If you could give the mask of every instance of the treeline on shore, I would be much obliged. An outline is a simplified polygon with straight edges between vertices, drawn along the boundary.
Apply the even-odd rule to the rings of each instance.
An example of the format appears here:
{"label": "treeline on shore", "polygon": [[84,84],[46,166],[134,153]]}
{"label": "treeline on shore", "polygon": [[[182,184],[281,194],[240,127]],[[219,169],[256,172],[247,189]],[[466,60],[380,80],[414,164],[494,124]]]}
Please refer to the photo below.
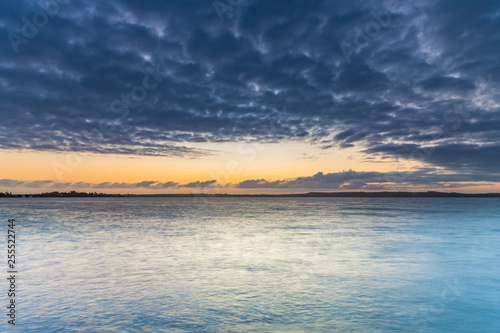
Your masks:
{"label": "treeline on shore", "polygon": [[118,194],[111,194],[92,192],[86,193],[88,192],[78,192],[74,191],[66,192],[61,192],[55,191],[53,192],[49,192],[37,194],[13,194],[10,192],[3,192],[5,193],[0,192],[0,197],[14,197],[18,198],[29,197],[121,197],[126,195]]}
{"label": "treeline on shore", "polygon": [[293,194],[212,194],[202,193],[180,194],[112,194],[92,192],[75,192],[77,191],[61,192],[56,191],[37,194],[13,194],[10,192],[0,192],[0,197],[10,197],[14,198],[37,197],[198,197],[202,196],[213,197],[500,197],[500,193],[484,193],[472,194],[468,193],[446,192],[429,191],[425,192],[313,192]]}

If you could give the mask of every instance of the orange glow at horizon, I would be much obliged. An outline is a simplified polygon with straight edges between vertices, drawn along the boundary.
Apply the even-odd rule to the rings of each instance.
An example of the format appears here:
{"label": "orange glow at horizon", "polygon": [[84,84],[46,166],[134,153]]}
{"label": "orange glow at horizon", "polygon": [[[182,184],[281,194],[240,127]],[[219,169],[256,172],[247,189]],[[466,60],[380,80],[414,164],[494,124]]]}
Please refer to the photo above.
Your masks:
{"label": "orange glow at horizon", "polygon": [[[64,183],[74,183],[81,182],[95,184],[107,182],[112,183],[136,183],[144,181],[175,182],[182,184],[199,181],[217,180],[218,184],[234,184],[251,179],[264,179],[270,181],[292,179],[311,176],[319,172],[330,173],[352,170],[360,172],[365,171],[390,172],[399,171],[411,171],[408,164],[383,161],[376,158],[368,160],[353,148],[338,150],[323,150],[306,143],[291,142],[276,144],[239,143],[214,144],[210,143],[191,144],[191,148],[206,149],[212,153],[195,158],[148,156],[108,155],[85,153],[17,151],[0,150],[0,179],[8,179],[26,181],[48,180]],[[71,188],[67,190],[80,190],[88,192],[121,193],[189,193],[197,192],[212,193],[294,193],[313,191],[328,191],[311,189],[240,189],[229,187],[215,189],[205,189],[185,188],[156,190],[140,188],[103,189]],[[458,188],[431,188],[407,187],[406,191],[438,190],[442,191],[479,192],[495,192],[500,190],[499,183],[492,186],[479,186]],[[17,193],[39,193],[43,191],[64,190],[57,188],[19,188],[9,189],[0,187],[0,191],[8,190]]]}
{"label": "orange glow at horizon", "polygon": [[[105,155],[74,152],[44,152],[0,151],[0,165],[2,172],[1,178],[24,180],[56,180],[70,182],[80,181],[93,183],[108,182],[138,182],[146,180],[185,182],[209,180],[219,178],[219,182],[238,182],[249,179],[259,179],[278,180],[312,175],[318,172],[337,172],[352,169],[358,171],[373,171],[375,166],[378,171],[390,171],[390,166],[377,163],[362,164],[352,159],[356,152],[347,150],[323,152],[315,149],[307,144],[291,143],[289,144],[209,144],[208,149],[216,150],[216,154],[195,158],[118,155]],[[319,156],[310,157],[312,151],[319,154]]]}

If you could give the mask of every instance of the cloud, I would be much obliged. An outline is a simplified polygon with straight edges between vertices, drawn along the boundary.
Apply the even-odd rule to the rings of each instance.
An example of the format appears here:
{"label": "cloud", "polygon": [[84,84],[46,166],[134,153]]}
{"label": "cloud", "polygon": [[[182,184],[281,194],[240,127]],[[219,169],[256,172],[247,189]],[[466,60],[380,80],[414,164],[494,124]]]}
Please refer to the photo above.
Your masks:
{"label": "cloud", "polygon": [[[190,143],[253,140],[264,142],[304,141],[328,149],[354,147],[367,154],[384,154],[388,157],[408,157],[407,147],[434,146],[436,150],[428,164],[456,171],[495,172],[498,160],[486,157],[497,153],[495,142],[500,135],[499,88],[494,83],[500,80],[499,50],[500,6],[499,1],[422,1],[385,7],[381,1],[278,1],[250,0],[235,8],[232,17],[221,22],[210,1],[91,1],[73,1],[61,7],[59,12],[15,53],[7,37],[1,40],[0,55],[0,150],[77,151],[93,153],[198,157],[214,152],[190,147]],[[25,0],[5,3],[0,14],[0,34],[22,33],[22,16],[30,18],[41,9],[36,2]],[[351,62],[347,62],[340,46],[345,41],[352,43],[358,30],[377,20],[370,12],[388,10],[391,21],[352,54]],[[147,74],[149,82],[158,84],[138,103],[131,96],[140,92]],[[462,118],[458,127],[447,112],[453,112],[459,106],[471,116]],[[331,187],[341,183],[332,179]],[[481,80],[490,76],[494,82]],[[461,156],[466,150],[471,158]]]}
{"label": "cloud", "polygon": [[476,88],[476,84],[472,81],[458,78],[448,77],[433,77],[421,81],[416,84],[416,86],[428,92],[432,92],[455,91],[458,93],[466,93]]}
{"label": "cloud", "polygon": [[0,179],[0,186],[16,188],[17,187],[41,188],[47,187],[53,185],[54,183],[53,181],[47,180],[26,181],[7,179]]}
{"label": "cloud", "polygon": [[210,180],[208,181],[199,181],[193,182],[183,185],[182,186],[182,187],[193,188],[201,188],[212,187],[216,184],[216,180]]}
{"label": "cloud", "polygon": [[246,180],[234,185],[236,188],[249,189],[261,188],[290,189],[358,189],[373,190],[392,189],[394,185],[412,187],[447,187],[454,183],[457,186],[471,186],[475,183],[480,182],[496,182],[500,181],[500,175],[495,176],[468,174],[443,174],[432,168],[409,172],[357,172],[352,170],[325,174],[321,172],[309,177],[300,177],[292,179],[273,181],[269,181],[261,179]]}
{"label": "cloud", "polygon": [[484,173],[492,176],[492,179],[496,179],[500,175],[500,171],[498,167],[500,164],[500,144],[451,144],[422,147],[415,145],[406,146],[402,145],[382,145],[373,147],[367,150],[368,153],[381,153],[387,156],[406,158],[410,158],[430,164],[447,168],[447,169],[470,173],[477,173],[479,178],[479,173]]}
{"label": "cloud", "polygon": [[280,189],[285,191],[290,189],[313,190],[350,190],[354,189],[373,190],[386,190],[408,188],[443,188],[488,185],[500,181],[500,175],[491,175],[485,174],[479,175],[472,173],[445,173],[435,168],[423,168],[415,171],[401,172],[359,172],[351,170],[334,173],[327,173],[319,172],[314,175],[281,180],[251,179],[244,180],[238,183],[218,184],[216,180],[201,181],[199,180],[185,184],[171,181],[166,182],[152,181],[143,181],[134,183],[120,182],[104,182],[95,184],[80,182],[62,182],[50,180],[25,181],[8,179],[0,179],[0,187],[8,188],[40,188],[63,189],[141,189],[158,190],[187,188],[192,189],[225,188],[248,189]]}
{"label": "cloud", "polygon": [[64,189],[68,188],[91,189],[145,189],[160,190],[167,189],[190,188],[202,188],[217,187],[216,180],[190,182],[186,184],[181,184],[177,182],[170,181],[166,182],[152,181],[143,181],[134,183],[120,182],[103,182],[95,184],[82,182],[64,182],[49,180],[26,181],[7,179],[0,179],[0,186],[7,188],[45,188]]}
{"label": "cloud", "polygon": [[140,188],[147,189],[163,189],[176,188],[180,186],[177,182],[168,182],[144,181],[135,183],[115,182],[104,182],[95,184],[84,182],[62,182],[50,180],[30,181],[26,181],[7,179],[0,179],[0,186],[7,188],[42,188],[65,189],[71,188],[86,189],[136,189]]}

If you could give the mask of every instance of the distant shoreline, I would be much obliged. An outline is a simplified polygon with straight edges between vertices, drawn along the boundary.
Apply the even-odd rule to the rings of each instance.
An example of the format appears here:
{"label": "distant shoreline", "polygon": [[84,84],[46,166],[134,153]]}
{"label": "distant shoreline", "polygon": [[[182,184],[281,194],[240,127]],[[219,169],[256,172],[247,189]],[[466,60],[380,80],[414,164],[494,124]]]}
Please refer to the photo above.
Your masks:
{"label": "distant shoreline", "polygon": [[416,198],[420,197],[427,198],[468,198],[472,197],[485,198],[500,198],[500,193],[482,193],[472,194],[468,193],[446,192],[429,191],[425,192],[335,192],[312,192],[293,194],[208,194],[202,193],[180,194],[121,194],[91,193],[70,191],[72,192],[55,192],[35,194],[22,194],[0,193],[0,198],[32,198],[77,197],[81,198],[86,197],[348,197],[373,198],[377,197],[386,198],[403,197]]}

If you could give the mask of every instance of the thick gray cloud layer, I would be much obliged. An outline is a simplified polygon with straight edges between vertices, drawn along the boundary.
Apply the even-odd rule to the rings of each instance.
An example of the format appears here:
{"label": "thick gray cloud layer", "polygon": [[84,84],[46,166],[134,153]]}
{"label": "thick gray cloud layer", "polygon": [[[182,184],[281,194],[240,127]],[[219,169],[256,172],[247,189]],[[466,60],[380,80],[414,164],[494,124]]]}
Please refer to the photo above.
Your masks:
{"label": "thick gray cloud layer", "polygon": [[[0,13],[0,149],[66,150],[147,155],[195,156],[209,152],[184,147],[189,142],[213,142],[247,140],[273,141],[296,140],[312,142],[326,149],[357,146],[367,154],[393,158],[415,158],[425,146],[423,161],[456,172],[498,174],[500,125],[500,62],[500,2],[496,0],[465,1],[455,0],[433,1],[281,1],[243,0],[226,12],[218,12],[211,1],[137,1],[133,0],[77,1],[41,0],[50,15],[42,16],[37,2],[26,1],[3,1]],[[26,21],[40,24],[35,33]]]}

